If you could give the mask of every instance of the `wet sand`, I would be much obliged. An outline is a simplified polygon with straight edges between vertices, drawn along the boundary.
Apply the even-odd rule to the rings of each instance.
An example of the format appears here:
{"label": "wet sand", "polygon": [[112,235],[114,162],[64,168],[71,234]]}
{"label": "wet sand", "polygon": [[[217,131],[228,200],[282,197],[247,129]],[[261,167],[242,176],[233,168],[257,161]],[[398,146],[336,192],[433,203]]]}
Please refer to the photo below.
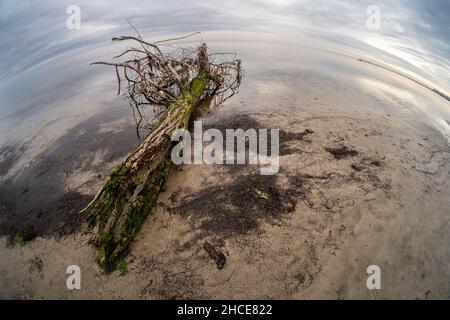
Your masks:
{"label": "wet sand", "polygon": [[18,234],[25,234],[31,239],[37,236],[62,235],[67,235],[79,230],[84,217],[78,213],[91,200],[91,194],[102,180],[109,175],[110,171],[130,149],[138,142],[133,125],[127,118],[120,120],[124,113],[128,114],[128,110],[114,109],[109,113],[93,117],[75,126],[53,143],[46,147],[35,157],[29,156],[27,143],[16,145],[6,146],[0,152],[4,157],[1,168],[2,172],[2,180],[0,186],[0,202],[2,206],[2,213],[0,217],[0,234],[13,238]]}
{"label": "wet sand", "polygon": [[[282,128],[280,170],[276,176],[263,177],[253,166],[182,165],[172,167],[165,192],[161,194],[155,211],[150,215],[132,244],[126,259],[129,273],[122,277],[118,271],[105,275],[95,264],[95,249],[88,243],[91,235],[82,233],[82,220],[76,213],[94,194],[111,168],[124,156],[135,139],[133,128],[126,123],[102,119],[81,124],[73,130],[51,151],[21,176],[25,180],[33,177],[33,184],[27,192],[21,190],[19,178],[3,182],[1,190],[14,190],[15,204],[2,199],[0,263],[0,298],[123,298],[168,299],[189,298],[298,299],[323,298],[340,299],[429,298],[448,299],[450,295],[450,249],[448,245],[450,238],[450,151],[446,138],[425,122],[379,108],[375,109],[336,103],[334,97],[322,98],[312,92],[300,101],[294,96],[278,105],[276,98],[261,95],[250,100],[251,90],[247,90],[225,108],[213,112],[204,119],[205,126]],[[66,287],[66,267],[74,264],[80,266],[82,273],[82,290],[69,291]],[[9,246],[7,237],[36,223],[35,239],[20,246]],[[382,290],[371,291],[366,288],[366,267],[377,264],[381,268]],[[206,240],[223,250],[227,258],[224,268],[219,270],[202,245]],[[38,215],[29,215],[26,203],[45,199],[39,191],[51,196],[42,209],[48,220],[39,225]],[[256,188],[271,195],[270,200],[261,199],[251,191]],[[68,206],[53,212],[44,208],[55,207],[54,203]],[[114,132],[103,132],[98,128],[116,128]],[[7,161],[2,163],[2,171],[9,171]],[[68,201],[63,197],[75,197],[76,201]],[[337,155],[336,150],[352,151]],[[15,188],[7,188],[13,180]]]}

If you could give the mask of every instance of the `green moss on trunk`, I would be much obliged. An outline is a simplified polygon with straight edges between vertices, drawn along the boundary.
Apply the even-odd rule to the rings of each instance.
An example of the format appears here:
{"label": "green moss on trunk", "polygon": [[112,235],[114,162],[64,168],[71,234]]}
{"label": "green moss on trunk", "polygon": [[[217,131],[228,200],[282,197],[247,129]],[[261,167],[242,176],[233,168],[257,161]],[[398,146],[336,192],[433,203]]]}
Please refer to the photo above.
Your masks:
{"label": "green moss on trunk", "polygon": [[129,155],[127,159],[112,172],[108,180],[88,207],[89,213],[87,217],[87,223],[90,228],[96,228],[97,242],[99,249],[97,259],[98,264],[104,269],[109,270],[117,268],[117,264],[122,258],[128,246],[135,236],[156,203],[158,195],[168,174],[171,164],[170,153],[172,145],[170,138],[175,129],[187,128],[191,113],[202,97],[209,82],[209,73],[205,71],[200,71],[197,77],[192,80],[182,91],[181,97],[174,103],[169,106],[159,122],[136,149]]}

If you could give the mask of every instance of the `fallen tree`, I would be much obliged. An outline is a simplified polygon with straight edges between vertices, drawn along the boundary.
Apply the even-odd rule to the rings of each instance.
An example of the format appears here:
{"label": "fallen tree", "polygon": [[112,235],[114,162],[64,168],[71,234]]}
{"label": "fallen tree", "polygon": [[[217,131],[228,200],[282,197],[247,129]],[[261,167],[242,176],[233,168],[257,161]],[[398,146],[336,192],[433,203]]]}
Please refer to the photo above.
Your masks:
{"label": "fallen tree", "polygon": [[[186,37],[165,40],[152,43],[144,41],[138,32],[137,36],[114,37],[112,41],[130,41],[135,45],[127,49],[115,58],[125,57],[123,62],[98,62],[92,63],[114,66],[118,82],[118,94],[120,94],[122,81],[127,83],[127,94],[135,117],[138,137],[143,128],[151,129],[141,142],[113,172],[88,206],[82,211],[87,211],[87,226],[95,231],[95,242],[99,249],[97,262],[104,269],[116,268],[126,249],[154,206],[170,169],[171,161],[170,157],[172,146],[171,136],[176,129],[187,128],[194,109],[202,101],[214,100],[216,104],[220,104],[237,92],[241,78],[241,61],[233,57],[230,61],[214,62],[219,56],[223,61],[226,54],[208,54],[205,42],[194,49],[178,48],[174,49],[173,43]],[[146,121],[145,114],[150,109],[154,114],[151,122]],[[164,51],[162,47],[170,48]]]}

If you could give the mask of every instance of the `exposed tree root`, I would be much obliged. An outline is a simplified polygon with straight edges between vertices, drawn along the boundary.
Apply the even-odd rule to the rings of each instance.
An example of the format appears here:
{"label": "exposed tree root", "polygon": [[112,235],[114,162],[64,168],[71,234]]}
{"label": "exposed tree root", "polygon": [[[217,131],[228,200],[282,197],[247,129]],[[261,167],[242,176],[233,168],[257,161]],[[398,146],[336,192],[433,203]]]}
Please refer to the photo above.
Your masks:
{"label": "exposed tree root", "polygon": [[[84,210],[88,210],[87,223],[90,228],[95,228],[96,242],[99,248],[97,262],[103,269],[114,269],[156,202],[158,195],[169,172],[171,161],[170,156],[172,147],[171,136],[176,129],[187,129],[192,112],[202,99],[218,96],[221,101],[237,91],[241,76],[239,60],[215,64],[210,61],[205,43],[197,48],[195,57],[189,56],[183,51],[183,56],[175,58],[173,53],[165,53],[154,43],[145,42],[138,33],[138,37],[122,37],[112,39],[117,41],[132,40],[142,47],[128,49],[118,57],[132,53],[133,59],[118,63],[100,62],[95,63],[115,66],[120,89],[121,78],[119,68],[123,69],[123,75],[128,82],[128,96],[135,110],[142,114],[142,107],[149,105],[163,109],[149,133],[136,149],[113,172],[93,200]],[[142,121],[142,117],[137,119],[138,134]]]}

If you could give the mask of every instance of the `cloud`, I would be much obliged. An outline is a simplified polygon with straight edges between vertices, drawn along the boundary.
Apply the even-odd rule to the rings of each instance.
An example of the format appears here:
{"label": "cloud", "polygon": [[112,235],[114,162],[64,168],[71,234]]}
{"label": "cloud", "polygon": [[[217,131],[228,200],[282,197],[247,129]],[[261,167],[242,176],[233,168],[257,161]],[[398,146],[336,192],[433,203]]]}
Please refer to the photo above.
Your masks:
{"label": "cloud", "polygon": [[[82,29],[78,33],[65,29],[65,22],[67,18],[66,9],[73,1],[55,0],[18,2],[14,0],[1,0],[0,5],[0,67],[2,71],[0,78],[0,89],[14,76],[50,59],[84,47],[89,50],[106,44],[106,39],[115,34],[131,31],[125,20],[132,18],[135,25],[142,31],[154,33],[184,33],[192,31],[233,30],[253,31],[263,29],[275,32],[279,29],[287,29],[296,30],[300,33],[307,31],[328,35],[329,39],[341,39],[348,38],[347,42],[360,47],[365,45],[367,49],[380,50],[397,58],[399,63],[424,76],[446,88],[450,88],[450,78],[448,70],[450,58],[450,22],[450,2],[446,0],[412,0],[408,1],[368,0],[357,1],[343,0],[252,0],[246,1],[230,0],[195,1],[155,0],[132,1],[110,0],[80,0],[76,2],[82,9]],[[374,33],[366,28],[367,7],[374,4],[380,6],[382,14],[382,29]]]}

